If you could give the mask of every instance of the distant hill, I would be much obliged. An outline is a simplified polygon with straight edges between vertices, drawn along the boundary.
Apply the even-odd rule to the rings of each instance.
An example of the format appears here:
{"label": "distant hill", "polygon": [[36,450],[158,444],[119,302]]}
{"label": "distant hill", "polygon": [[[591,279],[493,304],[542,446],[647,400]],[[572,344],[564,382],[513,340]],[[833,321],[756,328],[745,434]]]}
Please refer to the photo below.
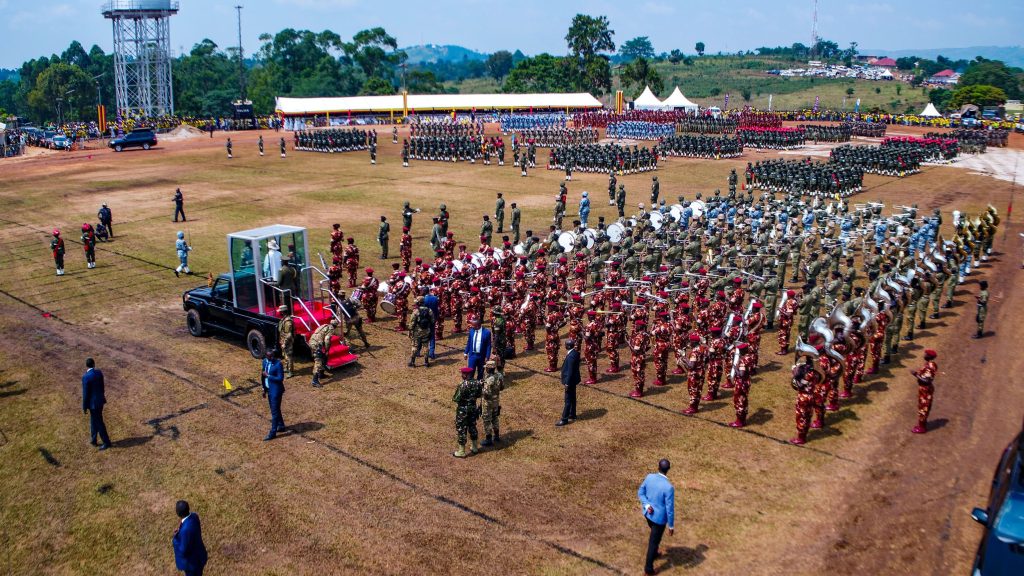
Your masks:
{"label": "distant hill", "polygon": [[10,69],[6,69],[0,68],[0,82],[9,79],[15,81],[19,80],[20,75],[18,70]]}
{"label": "distant hill", "polygon": [[470,60],[486,60],[488,55],[461,46],[451,45],[439,45],[428,44],[403,48],[408,56],[408,64],[427,63],[432,63],[442,61],[461,61],[464,57]]}
{"label": "distant hill", "polygon": [[866,49],[862,48],[858,49],[861,54],[883,55],[895,58],[910,56],[915,56],[932,59],[940,55],[955,60],[963,59],[972,60],[977,56],[981,56],[987,59],[1000,60],[1010,66],[1019,67],[1024,67],[1024,47],[1018,46],[977,46],[962,48],[936,48],[901,50]]}

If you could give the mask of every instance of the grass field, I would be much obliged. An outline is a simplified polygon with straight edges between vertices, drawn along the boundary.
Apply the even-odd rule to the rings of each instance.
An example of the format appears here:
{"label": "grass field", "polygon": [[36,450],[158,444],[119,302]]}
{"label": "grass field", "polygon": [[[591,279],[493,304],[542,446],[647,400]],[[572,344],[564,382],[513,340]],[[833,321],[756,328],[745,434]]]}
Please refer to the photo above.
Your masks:
{"label": "grass field", "polygon": [[[337,372],[322,391],[309,388],[309,359],[299,359],[299,376],[287,382],[283,417],[296,432],[264,444],[269,414],[253,379],[260,367],[237,340],[225,337],[193,338],[186,332],[180,294],[225,269],[224,237],[229,232],[278,222],[309,227],[311,249],[327,253],[329,225],[336,221],[361,245],[363,263],[383,271],[373,241],[381,213],[398,229],[403,200],[423,209],[414,223],[414,252],[427,257],[430,216],[445,201],[458,239],[474,238],[498,191],[523,208],[524,227],[545,231],[561,173],[538,170],[521,179],[516,169],[424,162],[402,169],[397,147],[383,141],[377,167],[362,153],[330,155],[290,152],[287,159],[256,156],[255,134],[234,134],[235,160],[226,160],[221,134],[138,152],[81,151],[2,163],[4,213],[0,217],[0,331],[8,344],[0,350],[0,574],[171,574],[174,500],[187,498],[202,518],[212,574],[636,574],[641,564],[647,530],[637,512],[636,487],[660,457],[670,457],[679,498],[676,536],[665,540],[669,573],[754,574],[889,573],[964,573],[978,533],[967,520],[942,521],[946,510],[982,500],[1008,426],[993,414],[1022,397],[1016,390],[984,391],[985,404],[971,404],[966,384],[949,375],[933,417],[948,422],[934,434],[909,439],[915,393],[904,370],[916,364],[921,347],[967,356],[969,349],[953,343],[971,324],[962,304],[907,348],[911,355],[866,383],[805,449],[786,444],[793,431],[789,358],[773,357],[774,331],[765,335],[761,370],[751,392],[751,426],[739,432],[725,426],[734,416],[727,398],[709,403],[697,417],[683,417],[686,389],[679,376],[639,401],[631,399],[628,370],[580,390],[580,423],[555,429],[563,393],[557,379],[543,372],[543,352],[523,354],[508,366],[509,389],[502,395],[505,447],[455,461],[452,395],[464,341],[453,335],[439,343],[440,362],[429,369],[406,369],[407,341],[388,320],[369,326],[370,350],[356,349],[361,362]],[[863,199],[972,211],[1006,204],[1010,187],[960,168],[932,167],[905,181],[869,176]],[[750,152],[736,161],[671,160],[658,171],[665,198],[725,187],[728,171],[771,155]],[[87,445],[88,419],[78,410],[84,357],[93,355],[107,376],[107,423],[116,447],[102,454]],[[75,231],[106,201],[114,212],[116,239],[98,249],[98,269],[86,271]],[[585,189],[596,195],[592,217],[614,215],[602,201],[606,176],[579,174],[569,186],[571,202]],[[192,238],[194,277],[175,279],[174,234],[181,228]],[[980,379],[1020,366],[988,341],[988,362],[961,365]],[[54,277],[47,236],[54,226],[66,231],[68,276]],[[621,177],[632,205],[648,196],[650,174]],[[953,445],[973,460],[919,475],[905,467],[943,463]],[[175,186],[185,193],[188,224],[171,223]],[[917,480],[876,502],[874,488],[896,477]],[[992,313],[993,323],[1011,345],[1011,317]],[[1008,275],[1013,268],[993,261],[982,273]],[[917,498],[932,498],[927,519],[918,519]],[[1007,308],[1020,305],[1018,294],[999,292]],[[921,525],[900,526],[899,508]],[[965,285],[958,299],[968,301],[973,287]],[[913,544],[889,550],[888,539]],[[224,377],[237,389],[225,392]]]}

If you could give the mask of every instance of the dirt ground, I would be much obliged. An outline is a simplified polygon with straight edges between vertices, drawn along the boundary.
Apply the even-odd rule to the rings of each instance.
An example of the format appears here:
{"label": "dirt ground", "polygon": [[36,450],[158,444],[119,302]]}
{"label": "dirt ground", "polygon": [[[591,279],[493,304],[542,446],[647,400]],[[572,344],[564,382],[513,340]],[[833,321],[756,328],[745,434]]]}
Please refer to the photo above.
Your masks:
{"label": "dirt ground", "polygon": [[[322,391],[309,388],[309,359],[301,357],[299,376],[287,381],[283,417],[296,432],[264,444],[270,416],[254,380],[259,367],[238,341],[227,337],[191,338],[185,329],[180,293],[226,268],[225,233],[278,222],[309,227],[311,247],[326,254],[330,223],[339,222],[361,247],[363,262],[383,271],[374,242],[379,214],[393,222],[391,254],[396,254],[402,200],[423,209],[414,223],[415,253],[427,256],[430,215],[447,202],[457,239],[473,239],[498,190],[522,207],[524,225],[544,235],[561,174],[537,169],[524,179],[512,167],[420,162],[404,170],[386,129],[381,131],[379,165],[370,167],[367,153],[276,155],[279,133],[263,132],[269,155],[257,157],[254,133],[232,133],[236,159],[226,159],[223,134],[165,142],[153,151],[46,153],[0,165],[0,330],[6,343],[0,352],[0,572],[51,574],[172,574],[173,501],[185,497],[202,518],[212,574],[307,574],[342,573],[639,574],[647,531],[636,505],[636,487],[661,456],[671,458],[677,494],[676,536],[666,538],[666,574],[955,574],[968,572],[980,532],[967,513],[985,499],[997,456],[1021,425],[1024,390],[1013,384],[1022,367],[1016,343],[1020,300],[1021,224],[1006,214],[1014,184],[957,166],[932,167],[903,180],[867,176],[865,192],[851,200],[978,212],[991,202],[1004,217],[992,258],[957,291],[957,306],[926,329],[882,375],[868,380],[805,448],[792,447],[794,394],[789,385],[789,360],[773,356],[774,333],[764,338],[763,368],[753,383],[750,427],[733,431],[731,402],[712,402],[696,417],[682,416],[687,391],[679,376],[639,401],[631,399],[628,371],[579,390],[580,423],[555,429],[562,393],[556,377],[543,373],[543,352],[523,354],[508,367],[509,389],[502,395],[505,447],[455,461],[452,393],[461,359],[459,335],[439,341],[440,363],[429,369],[406,369],[407,341],[388,320],[369,326],[370,350],[356,349],[361,362],[337,372]],[[750,151],[737,161],[670,160],[657,172],[666,199],[724,188],[729,170],[775,154]],[[80,413],[80,376],[85,356],[94,356],[108,379],[106,419],[116,447],[100,454],[87,444],[88,418]],[[938,349],[940,370],[930,434],[913,436],[917,390],[907,370],[919,366],[923,348]],[[115,240],[98,248],[98,269],[86,271],[76,231],[106,201],[113,209]],[[603,198],[606,176],[577,174],[569,185],[571,202],[590,189],[596,216],[614,217]],[[992,284],[987,338],[972,341],[975,284],[984,277]],[[174,234],[180,228],[192,238],[194,278],[174,278]],[[47,235],[59,226],[68,240],[67,277],[54,277]],[[631,205],[648,197],[650,174],[623,177]],[[187,225],[171,223],[175,186],[186,198]],[[1016,134],[995,159],[1024,148]]]}

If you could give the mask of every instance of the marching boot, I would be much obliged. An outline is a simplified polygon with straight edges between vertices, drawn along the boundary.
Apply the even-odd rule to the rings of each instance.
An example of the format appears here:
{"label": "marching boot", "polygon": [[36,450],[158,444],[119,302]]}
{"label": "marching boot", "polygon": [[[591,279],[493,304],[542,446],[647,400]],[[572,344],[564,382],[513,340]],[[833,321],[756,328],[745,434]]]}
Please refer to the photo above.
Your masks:
{"label": "marching boot", "polygon": [[472,439],[471,442],[471,449],[470,453],[473,454],[477,454],[479,450],[478,442],[476,439]]}
{"label": "marching boot", "polygon": [[952,302],[947,300],[943,305],[943,308],[952,308]]}
{"label": "marching boot", "polygon": [[914,340],[914,336],[913,332],[909,332],[908,334],[903,337],[903,340],[908,341],[912,341]]}
{"label": "marching boot", "polygon": [[322,384],[320,382],[319,378],[319,374],[315,374],[311,385],[315,388],[322,388]]}
{"label": "marching boot", "polygon": [[885,354],[881,360],[881,364],[886,365],[890,363],[891,362],[891,358],[890,354]]}
{"label": "marching boot", "polygon": [[926,421],[919,420],[917,425],[913,428],[912,428],[911,432],[915,434],[925,434],[927,431],[927,425]]}
{"label": "marching boot", "polygon": [[767,330],[772,330],[774,327],[772,322],[770,320],[767,325]]}
{"label": "marching boot", "polygon": [[938,313],[934,313],[928,316],[931,319],[938,319],[939,317]]}
{"label": "marching boot", "polygon": [[465,444],[459,444],[457,450],[451,454],[457,458],[465,458],[466,456],[465,448]]}
{"label": "marching boot", "polygon": [[500,438],[499,429],[495,426],[494,431],[493,440],[494,444],[500,444],[501,442]]}
{"label": "marching boot", "polygon": [[415,355],[411,357],[407,365],[409,367],[415,367],[415,361],[416,357]]}
{"label": "marching boot", "polygon": [[975,335],[972,336],[973,339],[978,339],[982,338],[983,334],[983,331],[980,329],[978,329]]}
{"label": "marching boot", "polygon": [[789,440],[789,443],[799,446],[800,445],[804,445],[806,442],[806,432],[798,432],[797,436]]}
{"label": "marching boot", "polygon": [[489,447],[493,445],[492,439],[492,435],[488,434],[485,438],[481,443],[480,445],[484,447]]}
{"label": "marching boot", "polygon": [[919,330],[923,330],[926,329],[925,324],[926,323],[922,320],[923,321],[919,322],[918,328]]}
{"label": "marching boot", "polygon": [[429,355],[426,355],[424,359],[424,366],[427,368],[431,367],[430,366],[430,359]]}

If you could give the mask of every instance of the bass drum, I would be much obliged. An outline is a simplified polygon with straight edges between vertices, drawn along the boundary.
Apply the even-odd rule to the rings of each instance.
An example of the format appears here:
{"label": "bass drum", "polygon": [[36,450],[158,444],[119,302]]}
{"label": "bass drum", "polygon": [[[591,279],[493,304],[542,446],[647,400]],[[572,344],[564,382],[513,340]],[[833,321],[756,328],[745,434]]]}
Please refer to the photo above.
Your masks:
{"label": "bass drum", "polygon": [[596,243],[598,235],[598,230],[591,228],[587,228],[583,233],[583,234],[587,249],[592,249]]}
{"label": "bass drum", "polygon": [[378,290],[377,288],[378,293],[386,294],[391,290],[387,281],[381,281],[379,283]]}
{"label": "bass drum", "polygon": [[452,267],[456,272],[461,273],[465,265],[463,261],[459,260],[453,260],[452,263]]}
{"label": "bass drum", "polygon": [[397,298],[397,295],[393,293],[388,293],[382,300],[379,305],[382,310],[386,313],[390,315],[395,315],[396,311],[395,303]]}
{"label": "bass drum", "polygon": [[526,248],[524,243],[520,242],[520,243],[514,246],[513,251],[516,256],[527,256]]}
{"label": "bass drum", "polygon": [[484,254],[480,252],[476,252],[471,255],[471,265],[476,269],[482,268],[485,262],[486,258]]}
{"label": "bass drum", "polygon": [[500,248],[496,248],[493,253],[493,256],[496,262],[501,263],[506,256],[506,251]]}
{"label": "bass drum", "polygon": [[653,230],[657,231],[660,230],[664,223],[665,216],[659,212],[650,212],[649,217]]}
{"label": "bass drum", "polygon": [[607,226],[606,233],[613,244],[617,244],[624,238],[626,229],[624,225],[618,222],[617,222]]}
{"label": "bass drum", "polygon": [[700,200],[694,200],[690,205],[694,218],[701,218],[705,214],[706,210],[706,206],[704,202]]}
{"label": "bass drum", "polygon": [[571,252],[574,248],[576,240],[576,233],[571,231],[567,231],[561,233],[558,237],[557,242],[563,250],[563,253]]}
{"label": "bass drum", "polygon": [[675,204],[670,207],[669,213],[673,221],[678,223],[681,219],[683,214],[684,208],[681,204]]}

